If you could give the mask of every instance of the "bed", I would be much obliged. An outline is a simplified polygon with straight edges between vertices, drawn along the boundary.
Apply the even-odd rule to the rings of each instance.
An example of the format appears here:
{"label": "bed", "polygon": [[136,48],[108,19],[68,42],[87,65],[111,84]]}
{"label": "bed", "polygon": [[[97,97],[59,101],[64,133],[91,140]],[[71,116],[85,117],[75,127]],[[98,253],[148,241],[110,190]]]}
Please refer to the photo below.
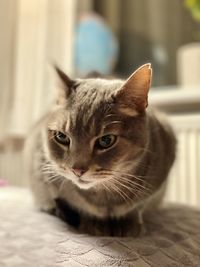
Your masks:
{"label": "bed", "polygon": [[55,217],[38,211],[34,207],[31,194],[28,189],[22,188],[3,186],[0,191],[0,267],[23,267],[28,266],[47,267],[62,266],[76,267],[90,266],[95,267],[99,266],[103,267],[116,266],[153,267],[163,267],[200,266],[200,210],[179,205],[172,205],[163,207],[156,211],[148,215],[145,219],[147,227],[147,234],[139,238],[125,238],[95,237],[78,233],[69,227],[63,222]]}

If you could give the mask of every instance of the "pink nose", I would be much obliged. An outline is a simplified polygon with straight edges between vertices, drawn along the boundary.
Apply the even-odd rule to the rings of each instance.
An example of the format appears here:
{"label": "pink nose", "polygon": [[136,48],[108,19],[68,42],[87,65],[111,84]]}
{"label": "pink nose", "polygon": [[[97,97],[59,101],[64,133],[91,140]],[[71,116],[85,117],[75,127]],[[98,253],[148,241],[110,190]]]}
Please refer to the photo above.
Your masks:
{"label": "pink nose", "polygon": [[77,176],[79,177],[83,175],[87,170],[81,169],[72,168],[73,173]]}

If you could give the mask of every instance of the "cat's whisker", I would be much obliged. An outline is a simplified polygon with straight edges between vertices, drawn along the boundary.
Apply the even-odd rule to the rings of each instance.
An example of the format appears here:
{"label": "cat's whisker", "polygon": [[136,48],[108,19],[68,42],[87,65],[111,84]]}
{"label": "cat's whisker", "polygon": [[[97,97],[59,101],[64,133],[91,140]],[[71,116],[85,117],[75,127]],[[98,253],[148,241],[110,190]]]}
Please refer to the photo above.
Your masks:
{"label": "cat's whisker", "polygon": [[65,184],[66,180],[64,178],[60,185],[58,191],[61,192]]}
{"label": "cat's whisker", "polygon": [[[146,196],[150,195],[152,191],[150,190],[149,189],[147,186],[142,188],[141,187],[139,184],[135,183],[130,185],[129,183],[127,186],[133,188],[134,191],[138,193],[142,194],[142,196]],[[126,184],[127,181],[122,181],[124,185],[125,184]]]}
{"label": "cat's whisker", "polygon": [[61,177],[60,176],[56,176],[56,175],[52,177],[47,177],[49,178],[45,179],[45,182],[50,183],[51,183],[61,180]]}
{"label": "cat's whisker", "polygon": [[130,185],[136,185],[140,187],[140,188],[148,191],[152,191],[152,189],[151,189],[149,184],[145,181],[143,181],[143,184],[137,183],[139,182],[133,181],[131,180],[126,177],[121,176],[118,178],[122,179],[122,180]]}
{"label": "cat's whisker", "polygon": [[108,186],[107,187],[103,181],[102,183],[101,183],[106,190],[110,192],[111,191]]}
{"label": "cat's whisker", "polygon": [[113,197],[113,190],[112,192],[111,188],[110,188],[106,185],[107,184],[103,182],[101,183],[105,189],[105,190],[109,191],[107,192],[110,193]]}
{"label": "cat's whisker", "polygon": [[121,195],[122,198],[123,196],[123,199],[127,202],[131,201],[132,203],[132,199],[128,196],[129,195],[125,193],[119,186],[119,184],[116,184],[116,180],[114,178],[110,178],[109,180],[111,183],[111,185],[112,189],[113,189]]}
{"label": "cat's whisker", "polygon": [[56,174],[56,172],[55,171],[47,170],[46,171],[42,171],[43,174]]}
{"label": "cat's whisker", "polygon": [[134,190],[133,189],[135,188],[130,188],[130,186],[128,186],[119,181],[120,180],[115,179],[115,183],[119,183],[117,184],[125,188],[132,194],[135,196]]}
{"label": "cat's whisker", "polygon": [[90,174],[93,176],[91,177],[95,177],[99,178],[103,176],[104,177],[105,176],[109,176],[110,174],[110,172],[103,172],[101,173],[96,173],[92,174],[94,173]]}
{"label": "cat's whisker", "polygon": [[110,191],[115,191],[122,199],[126,201],[126,198],[125,197],[121,192],[117,186],[113,183],[112,178],[109,178],[106,182],[106,183],[109,189],[109,185],[110,187]]}
{"label": "cat's whisker", "polygon": [[123,181],[116,179],[115,178],[115,182],[118,182],[121,186],[125,188],[132,194],[136,197],[138,197],[138,192],[140,195],[140,197],[146,195],[147,193],[146,194],[146,189],[145,187],[142,191],[142,189],[137,187],[138,185],[139,184],[134,184],[134,186],[132,187],[129,185],[124,184],[124,181]]}
{"label": "cat's whisker", "polygon": [[138,176],[134,175],[133,175],[129,173],[125,173],[117,170],[118,171],[114,170],[104,169],[111,172],[112,174],[112,172],[115,173],[122,174],[120,175],[127,176],[133,178],[142,182],[144,182],[144,179],[141,178],[147,178],[149,177],[145,175],[143,176],[139,175],[141,176],[137,175]]}
{"label": "cat's whisker", "polygon": [[48,179],[50,177],[56,176],[60,177],[60,175],[59,175],[54,172],[43,172],[45,179]]}
{"label": "cat's whisker", "polygon": [[54,173],[50,174],[50,175],[45,177],[45,179],[50,179],[54,177],[61,177],[61,176],[55,173]]}
{"label": "cat's whisker", "polygon": [[[136,191],[137,193],[137,195],[146,196],[150,195],[151,192],[152,194],[153,188],[148,182],[147,182],[143,179],[140,178],[133,175],[128,175],[130,174],[126,175],[130,177],[126,177],[126,176],[121,174],[121,173],[125,174],[123,172],[115,171],[110,170],[110,171],[107,170],[106,174],[109,175],[113,175],[118,182],[121,182],[121,186],[127,187],[127,189],[136,195]],[[132,177],[135,180],[131,180]],[[115,174],[119,174],[120,175],[117,175]],[[131,189],[132,188],[134,189]]]}
{"label": "cat's whisker", "polygon": [[121,178],[123,177],[119,176],[114,175],[113,183],[114,182],[119,184],[117,185],[119,185],[126,188],[127,190],[136,196],[138,196],[138,193],[141,196],[148,196],[153,191],[147,186],[149,185],[144,186],[126,178]]}
{"label": "cat's whisker", "polygon": [[45,166],[44,164],[40,166],[39,170],[45,175],[49,176],[50,174],[50,176],[53,175],[58,175],[56,167],[52,164],[51,163],[47,163]]}
{"label": "cat's whisker", "polygon": [[119,194],[117,195],[120,195],[122,199],[126,202],[129,201],[127,199],[127,195],[116,185],[113,183],[112,186],[112,190],[113,190]]}
{"label": "cat's whisker", "polygon": [[[108,169],[107,168],[103,170],[109,171],[115,173],[113,172],[118,173],[125,175],[133,177],[134,176],[135,178],[135,176],[129,173],[126,173],[118,170]],[[140,175],[136,176],[139,177],[143,178],[148,177],[146,175],[142,176],[141,175],[139,176]]]}
{"label": "cat's whisker", "polygon": [[51,165],[47,166],[49,165],[45,166],[41,166],[39,170],[43,172],[46,171],[54,171],[55,173],[55,169],[54,166]]}
{"label": "cat's whisker", "polygon": [[142,191],[143,193],[144,195],[144,193],[148,195],[149,194],[152,192],[152,189],[149,184],[145,181],[141,179],[142,184],[135,181],[135,177],[134,180],[134,181],[129,178],[125,176],[120,175],[116,176],[116,174],[111,172],[107,172],[107,175],[112,175],[116,178],[115,179],[121,180],[119,181],[123,180],[123,184],[124,182],[127,186],[132,187],[133,187],[138,191]]}

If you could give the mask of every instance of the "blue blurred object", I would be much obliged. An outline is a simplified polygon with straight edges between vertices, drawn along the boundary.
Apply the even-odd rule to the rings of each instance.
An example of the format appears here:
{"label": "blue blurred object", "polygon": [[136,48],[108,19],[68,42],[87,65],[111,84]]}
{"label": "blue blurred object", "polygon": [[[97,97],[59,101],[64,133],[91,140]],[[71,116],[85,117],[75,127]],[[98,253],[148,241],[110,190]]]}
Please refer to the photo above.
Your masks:
{"label": "blue blurred object", "polygon": [[95,14],[91,13],[81,19],[78,24],[77,27],[75,42],[75,66],[76,72],[80,75],[84,75],[92,71],[97,71],[103,74],[107,75],[112,73],[114,67],[117,60],[118,50],[118,44],[112,32],[100,16]]}

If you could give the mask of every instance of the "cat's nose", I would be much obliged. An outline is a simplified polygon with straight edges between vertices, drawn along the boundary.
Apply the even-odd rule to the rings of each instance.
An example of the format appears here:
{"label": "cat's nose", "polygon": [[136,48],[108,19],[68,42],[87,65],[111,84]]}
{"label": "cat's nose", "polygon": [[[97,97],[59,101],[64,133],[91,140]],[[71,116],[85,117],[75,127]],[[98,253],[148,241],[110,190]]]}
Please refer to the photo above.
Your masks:
{"label": "cat's nose", "polygon": [[79,177],[83,175],[87,170],[86,169],[72,168],[72,172],[77,176]]}

